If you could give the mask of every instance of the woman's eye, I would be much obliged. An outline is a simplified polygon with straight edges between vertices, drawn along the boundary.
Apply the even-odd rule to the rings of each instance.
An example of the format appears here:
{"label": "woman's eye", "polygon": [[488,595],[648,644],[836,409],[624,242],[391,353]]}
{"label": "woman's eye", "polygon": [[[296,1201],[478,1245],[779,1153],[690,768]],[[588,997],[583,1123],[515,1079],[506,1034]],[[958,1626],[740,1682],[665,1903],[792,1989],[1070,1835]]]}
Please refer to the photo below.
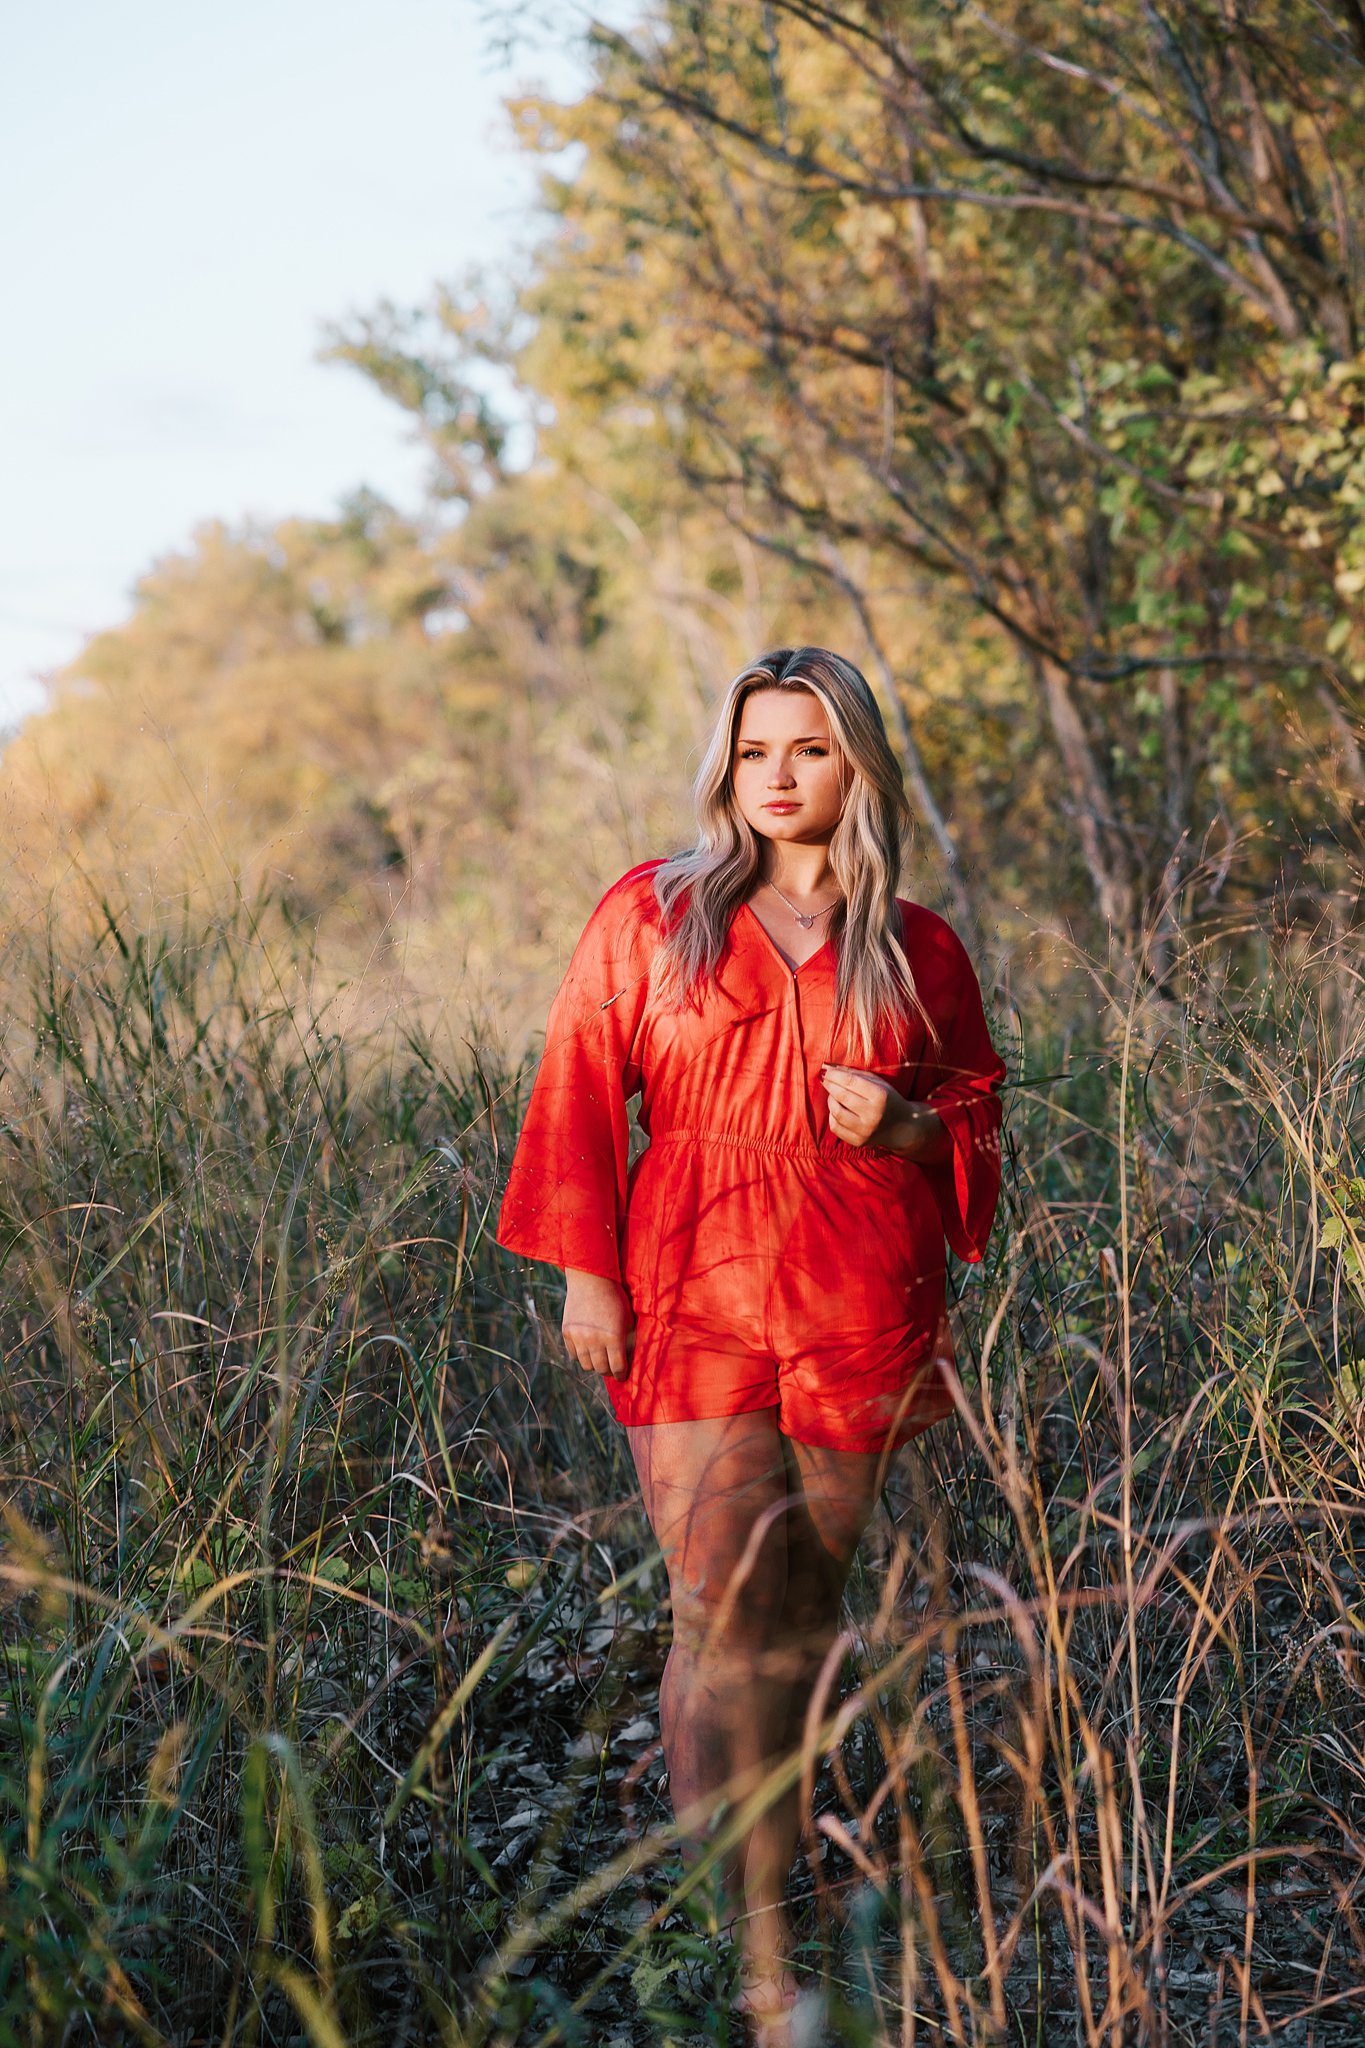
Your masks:
{"label": "woman's eye", "polygon": [[[817,758],[824,758],[828,750],[822,747],[814,746],[799,749],[799,753],[807,753]],[[739,758],[744,760],[761,758],[761,752],[757,749],[740,749]]]}

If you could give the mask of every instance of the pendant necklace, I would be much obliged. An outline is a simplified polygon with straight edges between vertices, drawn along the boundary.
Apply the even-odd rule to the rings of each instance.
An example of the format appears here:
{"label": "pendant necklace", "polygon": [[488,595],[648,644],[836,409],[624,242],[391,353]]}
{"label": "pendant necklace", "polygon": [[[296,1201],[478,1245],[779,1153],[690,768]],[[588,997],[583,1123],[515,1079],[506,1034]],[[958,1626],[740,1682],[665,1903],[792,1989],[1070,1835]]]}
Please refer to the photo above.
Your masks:
{"label": "pendant necklace", "polygon": [[786,898],[773,882],[769,880],[767,884],[793,914],[803,929],[810,929],[818,917],[826,914],[835,908],[840,899],[836,897],[832,902],[820,910],[808,914],[801,911]]}

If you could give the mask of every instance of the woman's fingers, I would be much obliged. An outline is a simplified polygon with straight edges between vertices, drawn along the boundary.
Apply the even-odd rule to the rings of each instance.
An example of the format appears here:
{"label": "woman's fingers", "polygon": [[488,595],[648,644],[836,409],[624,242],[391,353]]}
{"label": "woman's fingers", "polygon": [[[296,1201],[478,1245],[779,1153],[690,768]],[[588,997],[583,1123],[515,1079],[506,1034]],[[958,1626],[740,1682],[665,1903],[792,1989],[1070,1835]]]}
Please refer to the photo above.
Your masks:
{"label": "woman's fingers", "polygon": [[565,1349],[571,1361],[585,1369],[591,1369],[590,1364],[592,1344],[592,1332],[581,1325],[571,1325],[566,1322],[562,1327],[561,1333]]}
{"label": "woman's fingers", "polygon": [[617,1380],[625,1378],[629,1370],[629,1361],[626,1351],[624,1337],[612,1339],[607,1348],[607,1369]]}
{"label": "woman's fingers", "polygon": [[624,1379],[629,1375],[636,1339],[636,1329],[633,1322],[610,1347],[609,1366],[616,1379]]}
{"label": "woman's fingers", "polygon": [[605,1357],[605,1346],[597,1332],[580,1331],[576,1333],[571,1349],[576,1361],[583,1370],[590,1371],[601,1370],[599,1359]]}
{"label": "woman's fingers", "polygon": [[568,1357],[583,1370],[605,1375],[609,1372],[619,1379],[627,1376],[634,1344],[634,1329],[622,1332],[600,1326],[566,1325],[561,1330]]}
{"label": "woman's fingers", "polygon": [[846,1119],[865,1117],[881,1105],[868,1096],[841,1088],[829,1087],[827,1091],[831,1117],[841,1116]]}
{"label": "woman's fingers", "polygon": [[634,1312],[626,1289],[620,1281],[596,1274],[571,1269],[566,1271],[566,1293],[560,1325],[567,1355],[584,1370],[623,1378],[628,1370],[629,1347],[633,1340]]}
{"label": "woman's fingers", "polygon": [[889,1113],[892,1098],[896,1092],[883,1077],[837,1066],[826,1066],[821,1072],[829,1104],[829,1124],[835,1135],[846,1142],[861,1145],[876,1137]]}
{"label": "woman's fingers", "polygon": [[839,1068],[826,1068],[822,1076],[827,1093],[831,1098],[847,1105],[874,1103],[884,1096],[889,1086],[881,1077],[865,1075],[858,1071]]}

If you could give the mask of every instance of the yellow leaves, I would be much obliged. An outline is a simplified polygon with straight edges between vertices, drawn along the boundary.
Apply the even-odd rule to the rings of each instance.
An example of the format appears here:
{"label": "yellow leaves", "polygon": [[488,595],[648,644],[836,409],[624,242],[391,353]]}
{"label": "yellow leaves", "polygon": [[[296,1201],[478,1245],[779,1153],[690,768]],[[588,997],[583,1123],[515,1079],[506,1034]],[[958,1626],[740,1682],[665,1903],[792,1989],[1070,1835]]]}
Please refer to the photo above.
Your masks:
{"label": "yellow leaves", "polygon": [[1318,1245],[1320,1251],[1338,1251],[1346,1278],[1365,1302],[1365,1177],[1352,1175],[1340,1177],[1327,1193],[1333,1205],[1319,1228]]}
{"label": "yellow leaves", "polygon": [[901,215],[903,210],[887,204],[863,203],[850,194],[844,194],[844,205],[836,230],[840,240],[860,263],[869,268],[884,261],[886,246],[908,242],[906,227]]}
{"label": "yellow leaves", "polygon": [[65,1613],[66,1595],[60,1583],[61,1567],[53,1552],[50,1539],[24,1517],[17,1507],[8,1501],[0,1503],[0,1518],[4,1522],[6,1538],[4,1550],[0,1555],[0,1600],[9,1602],[31,1592],[40,1595],[41,1620],[47,1625],[57,1621]]}
{"label": "yellow leaves", "polygon": [[149,1766],[147,1793],[148,1803],[170,1809],[176,1804],[177,1785],[183,1768],[189,1725],[183,1720],[177,1720],[164,1730],[158,1741]]}
{"label": "yellow leaves", "polygon": [[[1245,411],[1252,395],[1235,387],[1221,387],[1199,394],[1197,400],[1202,413],[1218,417]],[[1187,387],[1187,395],[1192,398],[1196,395]]]}
{"label": "yellow leaves", "polygon": [[797,32],[783,39],[783,66],[787,99],[790,107],[817,110],[837,94],[844,121],[855,124],[861,111],[870,118],[875,111],[870,92],[829,39],[814,30],[798,27]]}

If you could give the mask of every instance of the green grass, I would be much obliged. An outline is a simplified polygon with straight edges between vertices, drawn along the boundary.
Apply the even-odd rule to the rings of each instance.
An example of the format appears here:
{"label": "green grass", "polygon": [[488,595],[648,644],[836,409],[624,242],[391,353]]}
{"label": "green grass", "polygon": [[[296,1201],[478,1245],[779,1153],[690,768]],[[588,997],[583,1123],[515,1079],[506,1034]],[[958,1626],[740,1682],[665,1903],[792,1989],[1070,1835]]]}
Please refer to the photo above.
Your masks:
{"label": "green grass", "polygon": [[[668,1635],[665,1583],[603,1388],[561,1363],[552,1275],[504,1255],[489,1234],[530,1071],[402,1031],[348,1043],[262,953],[247,909],[213,926],[142,932],[113,910],[96,938],[10,949],[0,1103],[0,1450],[6,1523],[0,1608],[0,2042],[460,2043],[736,2041],[708,1871],[684,1885],[660,1788],[655,1689]],[[994,1019],[1010,1062],[1006,1193],[985,1265],[954,1270],[968,1412],[921,1437],[894,1474],[850,1586],[851,1651],[808,1773],[813,1823],[796,1882],[803,1965],[827,1993],[831,2037],[846,2042],[1248,2042],[1317,2005],[1313,2042],[1359,2038],[1365,1781],[1360,1514],[1365,1501],[1365,1183],[1360,1151],[1365,1012],[1351,935],[1283,939],[1248,923],[1186,936],[1176,999],[1131,994],[1120,974],[1088,963],[1098,1001]]]}

